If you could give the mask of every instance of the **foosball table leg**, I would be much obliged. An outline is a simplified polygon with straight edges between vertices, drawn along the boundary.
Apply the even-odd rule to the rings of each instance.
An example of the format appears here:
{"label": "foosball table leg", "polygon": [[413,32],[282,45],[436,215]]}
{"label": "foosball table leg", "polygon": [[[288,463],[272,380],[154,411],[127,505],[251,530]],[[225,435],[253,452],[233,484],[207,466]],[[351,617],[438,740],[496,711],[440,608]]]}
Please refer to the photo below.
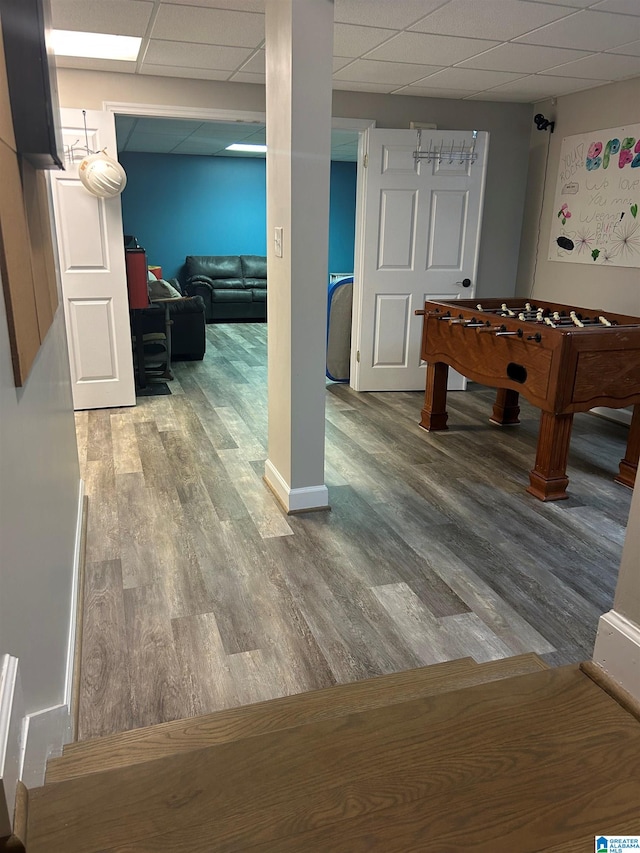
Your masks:
{"label": "foosball table leg", "polygon": [[520,423],[519,418],[520,409],[519,404],[519,392],[509,389],[499,388],[497,391],[496,400],[493,407],[492,415],[489,420],[493,424],[502,426],[515,425]]}
{"label": "foosball table leg", "polygon": [[566,488],[569,482],[566,471],[573,418],[573,414],[564,414],[556,415],[542,410],[541,415],[535,466],[529,473],[530,484],[526,491],[542,501],[562,500],[567,498]]}
{"label": "foosball table leg", "polygon": [[420,426],[429,431],[446,430],[448,415],[446,408],[448,369],[448,364],[441,362],[427,364],[426,384],[424,405],[421,414]]}
{"label": "foosball table leg", "polygon": [[620,461],[619,468],[619,474],[615,477],[615,481],[630,488],[634,487],[640,453],[640,405],[636,404],[634,407],[627,443],[625,457]]}

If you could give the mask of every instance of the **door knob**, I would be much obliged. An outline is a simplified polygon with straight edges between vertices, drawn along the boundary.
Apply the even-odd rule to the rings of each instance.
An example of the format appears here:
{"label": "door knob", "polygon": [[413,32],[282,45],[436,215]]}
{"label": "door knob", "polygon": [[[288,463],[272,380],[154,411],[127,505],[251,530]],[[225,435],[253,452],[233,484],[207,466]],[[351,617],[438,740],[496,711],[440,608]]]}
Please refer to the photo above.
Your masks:
{"label": "door knob", "polygon": [[463,287],[467,288],[471,286],[471,280],[468,278],[464,278],[461,283]]}

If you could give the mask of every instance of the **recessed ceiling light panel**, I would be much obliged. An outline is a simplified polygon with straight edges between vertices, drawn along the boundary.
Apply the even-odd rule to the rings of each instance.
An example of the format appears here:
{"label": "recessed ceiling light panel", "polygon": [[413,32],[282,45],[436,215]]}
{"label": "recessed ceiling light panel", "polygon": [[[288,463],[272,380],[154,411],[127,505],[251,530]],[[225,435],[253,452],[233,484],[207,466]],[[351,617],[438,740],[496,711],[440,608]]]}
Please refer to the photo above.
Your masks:
{"label": "recessed ceiling light panel", "polygon": [[235,143],[227,146],[225,150],[234,151],[238,151],[250,153],[263,153],[267,151],[267,146],[262,144],[247,144]]}
{"label": "recessed ceiling light panel", "polygon": [[122,36],[109,34],[62,30],[53,30],[49,33],[49,44],[57,56],[77,57],[107,59],[126,61],[136,61],[138,56],[142,39],[138,37]]}

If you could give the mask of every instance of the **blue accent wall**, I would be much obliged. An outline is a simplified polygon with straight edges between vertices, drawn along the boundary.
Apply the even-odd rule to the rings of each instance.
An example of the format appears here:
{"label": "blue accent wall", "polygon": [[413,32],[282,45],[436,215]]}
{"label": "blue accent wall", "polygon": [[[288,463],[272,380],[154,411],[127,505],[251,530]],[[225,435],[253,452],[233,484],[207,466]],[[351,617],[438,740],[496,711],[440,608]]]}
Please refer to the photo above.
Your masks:
{"label": "blue accent wall", "polygon": [[[122,197],[124,233],[134,235],[147,252],[148,263],[161,265],[165,279],[178,276],[186,255],[266,254],[266,167],[264,159],[219,157],[123,152],[118,156],[127,173],[128,182]],[[356,164],[349,162],[331,162],[329,243],[329,272],[352,272],[355,232]]]}

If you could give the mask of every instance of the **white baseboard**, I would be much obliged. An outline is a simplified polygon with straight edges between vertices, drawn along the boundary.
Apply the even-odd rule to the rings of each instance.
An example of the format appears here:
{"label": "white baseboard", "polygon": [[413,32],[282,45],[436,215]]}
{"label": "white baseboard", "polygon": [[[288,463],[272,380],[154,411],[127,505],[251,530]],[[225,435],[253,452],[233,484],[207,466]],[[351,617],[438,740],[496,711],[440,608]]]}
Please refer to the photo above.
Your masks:
{"label": "white baseboard", "polygon": [[78,599],[81,553],[83,526],[84,492],[84,481],[80,478],[78,492],[78,501],[73,560],[73,571],[70,610],[70,622],[67,655],[64,700],[67,706],[71,709],[75,657],[76,653],[77,619],[79,603]]}
{"label": "white baseboard", "polygon": [[293,513],[325,509],[329,509],[328,496],[328,489],[325,485],[291,489],[271,461],[267,460],[265,464],[265,481],[281,504],[288,513]]}
{"label": "white baseboard", "polygon": [[596,407],[590,410],[590,413],[609,420],[627,425],[631,425],[632,412],[632,408],[622,409],[614,409],[606,407]]}
{"label": "white baseboard", "polygon": [[16,787],[20,777],[22,755],[24,710],[17,658],[5,654],[0,657],[0,838],[12,835],[16,792]]}
{"label": "white baseboard", "polygon": [[593,661],[617,684],[640,702],[640,626],[613,610],[612,610],[600,617],[593,657]]}
{"label": "white baseboard", "polygon": [[44,784],[46,763],[49,758],[61,755],[63,746],[72,739],[73,725],[72,716],[68,705],[63,704],[48,708],[26,716],[24,730],[24,749],[23,762],[20,778],[27,788],[39,787]]}

